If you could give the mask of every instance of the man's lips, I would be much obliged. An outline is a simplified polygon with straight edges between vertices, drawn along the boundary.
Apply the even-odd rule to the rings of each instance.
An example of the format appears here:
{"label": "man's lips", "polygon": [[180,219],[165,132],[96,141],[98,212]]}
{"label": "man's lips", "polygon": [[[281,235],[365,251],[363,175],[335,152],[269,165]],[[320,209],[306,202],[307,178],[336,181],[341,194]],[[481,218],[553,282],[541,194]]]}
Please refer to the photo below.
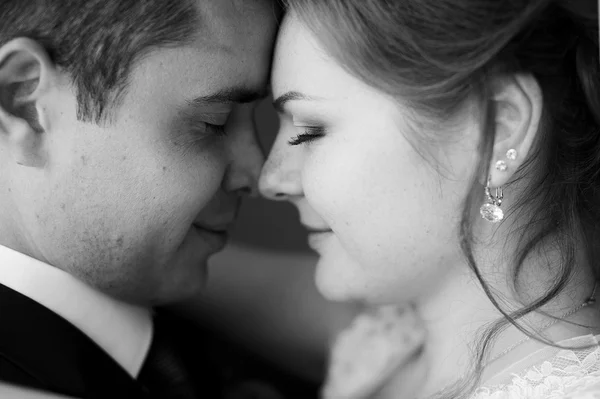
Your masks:
{"label": "man's lips", "polygon": [[202,230],[215,234],[224,235],[228,234],[229,229],[231,228],[231,224],[218,225],[212,226],[208,226],[200,224],[194,223],[193,226],[198,229]]}

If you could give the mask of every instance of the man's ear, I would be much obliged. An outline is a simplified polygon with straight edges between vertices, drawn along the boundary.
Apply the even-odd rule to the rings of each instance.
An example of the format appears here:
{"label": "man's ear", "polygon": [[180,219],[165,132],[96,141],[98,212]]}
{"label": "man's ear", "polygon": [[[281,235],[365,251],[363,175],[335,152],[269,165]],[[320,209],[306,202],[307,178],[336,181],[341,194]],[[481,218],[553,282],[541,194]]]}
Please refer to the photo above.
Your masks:
{"label": "man's ear", "polygon": [[38,167],[46,164],[45,138],[44,134],[48,127],[47,119],[39,100],[47,94],[57,76],[55,67],[44,48],[34,40],[23,38],[18,38],[10,41],[0,48],[0,142],[19,165]]}
{"label": "man's ear", "polygon": [[498,187],[504,185],[512,179],[517,169],[525,162],[537,135],[540,126],[543,104],[542,91],[536,79],[530,74],[514,74],[494,78],[491,87],[491,92],[495,113],[495,122],[496,134],[490,167],[489,178],[490,187]]}

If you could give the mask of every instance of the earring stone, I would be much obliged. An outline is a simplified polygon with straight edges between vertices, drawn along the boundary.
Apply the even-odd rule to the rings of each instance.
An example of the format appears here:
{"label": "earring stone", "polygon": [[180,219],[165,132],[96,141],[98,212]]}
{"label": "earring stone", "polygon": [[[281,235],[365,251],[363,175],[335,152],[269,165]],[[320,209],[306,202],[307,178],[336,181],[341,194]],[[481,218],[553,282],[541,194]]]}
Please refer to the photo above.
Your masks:
{"label": "earring stone", "polygon": [[503,210],[498,206],[492,203],[484,203],[480,209],[480,213],[483,219],[484,219],[491,223],[497,223],[504,219],[504,215]]}
{"label": "earring stone", "polygon": [[502,203],[503,197],[503,192],[502,187],[496,188],[494,197],[491,193],[489,185],[489,178],[485,188],[486,201],[480,208],[480,213],[483,219],[484,219],[491,223],[497,223],[504,219],[504,212],[500,207]]}
{"label": "earring stone", "polygon": [[506,154],[506,158],[510,160],[515,160],[517,157],[517,151],[514,149],[509,149]]}
{"label": "earring stone", "polygon": [[500,160],[496,162],[495,167],[498,170],[503,172],[507,170],[508,168],[508,167],[505,161],[501,160]]}

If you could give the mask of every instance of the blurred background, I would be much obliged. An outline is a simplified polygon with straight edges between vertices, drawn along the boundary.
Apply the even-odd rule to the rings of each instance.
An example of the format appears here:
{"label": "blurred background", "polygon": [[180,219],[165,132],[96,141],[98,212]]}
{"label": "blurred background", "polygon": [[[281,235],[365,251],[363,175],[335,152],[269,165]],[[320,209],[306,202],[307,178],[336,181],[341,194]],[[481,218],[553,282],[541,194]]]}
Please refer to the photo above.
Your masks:
{"label": "blurred background", "polygon": [[[317,256],[307,247],[307,233],[299,223],[296,208],[289,203],[268,201],[262,198],[245,199],[229,244],[225,251],[210,259],[208,285],[201,295],[184,304],[179,308],[187,318],[203,328],[211,328],[217,335],[237,344],[293,376],[318,384],[323,377],[327,349],[333,332],[346,325],[354,313],[348,306],[328,302],[317,292],[314,282],[314,273]],[[257,134],[267,156],[278,130],[278,117],[271,105],[271,98],[259,103],[256,112]]]}
{"label": "blurred background", "polygon": [[[295,207],[286,202],[275,202],[259,198],[244,201],[236,229],[233,234],[233,241],[259,248],[290,253],[308,254],[310,251],[306,243],[306,232],[300,225]],[[276,136],[279,125],[278,117],[271,105],[272,98],[261,101],[256,110],[256,121],[259,140],[267,156]]]}

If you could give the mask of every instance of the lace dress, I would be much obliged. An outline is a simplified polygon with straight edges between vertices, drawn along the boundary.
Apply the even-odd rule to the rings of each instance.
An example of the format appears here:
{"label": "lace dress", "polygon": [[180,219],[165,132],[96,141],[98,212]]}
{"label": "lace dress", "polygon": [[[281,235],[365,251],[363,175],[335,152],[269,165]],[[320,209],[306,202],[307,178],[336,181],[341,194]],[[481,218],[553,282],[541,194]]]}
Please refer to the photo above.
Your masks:
{"label": "lace dress", "polygon": [[577,350],[566,350],[550,347],[541,350],[512,365],[487,381],[482,388],[478,389],[472,399],[600,399],[600,336],[588,335],[560,342],[562,346],[576,347],[594,345],[592,348]]}

